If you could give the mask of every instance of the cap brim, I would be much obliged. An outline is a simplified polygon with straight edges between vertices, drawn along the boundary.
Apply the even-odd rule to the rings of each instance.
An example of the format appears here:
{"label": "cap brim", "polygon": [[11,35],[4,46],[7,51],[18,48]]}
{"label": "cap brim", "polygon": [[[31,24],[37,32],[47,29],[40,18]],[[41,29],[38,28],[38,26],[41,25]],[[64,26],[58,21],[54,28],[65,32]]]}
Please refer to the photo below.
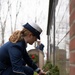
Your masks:
{"label": "cap brim", "polygon": [[37,38],[38,39],[40,40],[40,35],[38,35]]}

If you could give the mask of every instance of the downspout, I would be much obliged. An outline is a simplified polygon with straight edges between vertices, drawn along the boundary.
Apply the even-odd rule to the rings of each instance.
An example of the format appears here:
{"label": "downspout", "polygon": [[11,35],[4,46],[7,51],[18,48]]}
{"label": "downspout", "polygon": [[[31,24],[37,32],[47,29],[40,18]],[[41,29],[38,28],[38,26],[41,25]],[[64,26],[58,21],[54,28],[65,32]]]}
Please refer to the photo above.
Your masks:
{"label": "downspout", "polygon": [[54,10],[53,11],[54,15],[53,13],[54,21],[54,25],[53,29],[54,27],[53,36],[53,65],[55,65],[55,0],[54,0],[53,5],[54,3]]}

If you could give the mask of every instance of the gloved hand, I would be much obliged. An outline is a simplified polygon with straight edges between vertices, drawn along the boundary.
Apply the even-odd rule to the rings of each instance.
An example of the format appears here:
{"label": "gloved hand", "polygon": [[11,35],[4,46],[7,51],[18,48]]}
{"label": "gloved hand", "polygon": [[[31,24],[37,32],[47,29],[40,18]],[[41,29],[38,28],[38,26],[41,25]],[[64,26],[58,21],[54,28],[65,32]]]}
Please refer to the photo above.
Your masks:
{"label": "gloved hand", "polygon": [[45,75],[46,73],[42,70],[40,70],[39,75]]}

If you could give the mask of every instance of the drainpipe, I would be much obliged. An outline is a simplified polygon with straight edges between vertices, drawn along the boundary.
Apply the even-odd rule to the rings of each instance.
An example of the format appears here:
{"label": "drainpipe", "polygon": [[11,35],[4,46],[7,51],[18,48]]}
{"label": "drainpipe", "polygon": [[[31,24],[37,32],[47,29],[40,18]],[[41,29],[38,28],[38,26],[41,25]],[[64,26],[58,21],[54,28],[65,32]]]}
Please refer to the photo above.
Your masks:
{"label": "drainpipe", "polygon": [[53,65],[55,65],[55,0],[54,0],[53,4],[54,6],[53,11],[54,15],[53,13],[54,17],[54,24],[53,29],[54,27],[53,36]]}

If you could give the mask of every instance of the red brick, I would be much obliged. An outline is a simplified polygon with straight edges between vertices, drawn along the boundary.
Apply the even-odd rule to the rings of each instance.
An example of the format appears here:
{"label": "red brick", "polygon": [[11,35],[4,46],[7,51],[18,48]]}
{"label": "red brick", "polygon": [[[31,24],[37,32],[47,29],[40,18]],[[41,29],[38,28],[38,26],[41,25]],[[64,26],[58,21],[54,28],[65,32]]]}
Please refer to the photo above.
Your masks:
{"label": "red brick", "polygon": [[[72,27],[71,24],[72,26],[74,19],[75,21],[75,0],[70,0],[70,6],[69,4],[70,11],[69,9],[70,13],[70,27],[71,25],[70,32],[70,37],[71,39],[74,35],[75,37],[75,23]],[[70,66],[70,70],[69,75],[75,75],[75,51],[74,52],[71,50],[75,50],[75,42],[75,38],[71,40],[69,46],[71,52],[70,53],[70,64],[71,62],[72,66]],[[74,66],[73,67],[73,65],[74,65]]]}
{"label": "red brick", "polygon": [[74,24],[70,29],[70,39],[74,34],[75,36],[75,22]]}
{"label": "red brick", "polygon": [[75,0],[71,0],[70,3],[70,10],[71,12],[73,7],[74,9],[75,5]]}
{"label": "red brick", "polygon": [[70,62],[71,64],[75,64],[75,52],[71,52],[70,55]]}
{"label": "red brick", "polygon": [[73,16],[75,15],[71,14],[73,12],[71,11],[75,9],[75,0],[70,0],[70,6],[69,4],[70,11],[69,9],[70,13],[70,17],[73,17],[71,18],[70,19],[70,26],[74,18]]}
{"label": "red brick", "polygon": [[75,37],[72,41],[71,39],[69,46],[70,50],[75,50]]}
{"label": "red brick", "polygon": [[72,23],[75,19],[75,8],[74,10],[70,16],[70,26]]}
{"label": "red brick", "polygon": [[70,74],[68,75],[75,75],[75,66],[73,67],[74,66],[70,66]]}

